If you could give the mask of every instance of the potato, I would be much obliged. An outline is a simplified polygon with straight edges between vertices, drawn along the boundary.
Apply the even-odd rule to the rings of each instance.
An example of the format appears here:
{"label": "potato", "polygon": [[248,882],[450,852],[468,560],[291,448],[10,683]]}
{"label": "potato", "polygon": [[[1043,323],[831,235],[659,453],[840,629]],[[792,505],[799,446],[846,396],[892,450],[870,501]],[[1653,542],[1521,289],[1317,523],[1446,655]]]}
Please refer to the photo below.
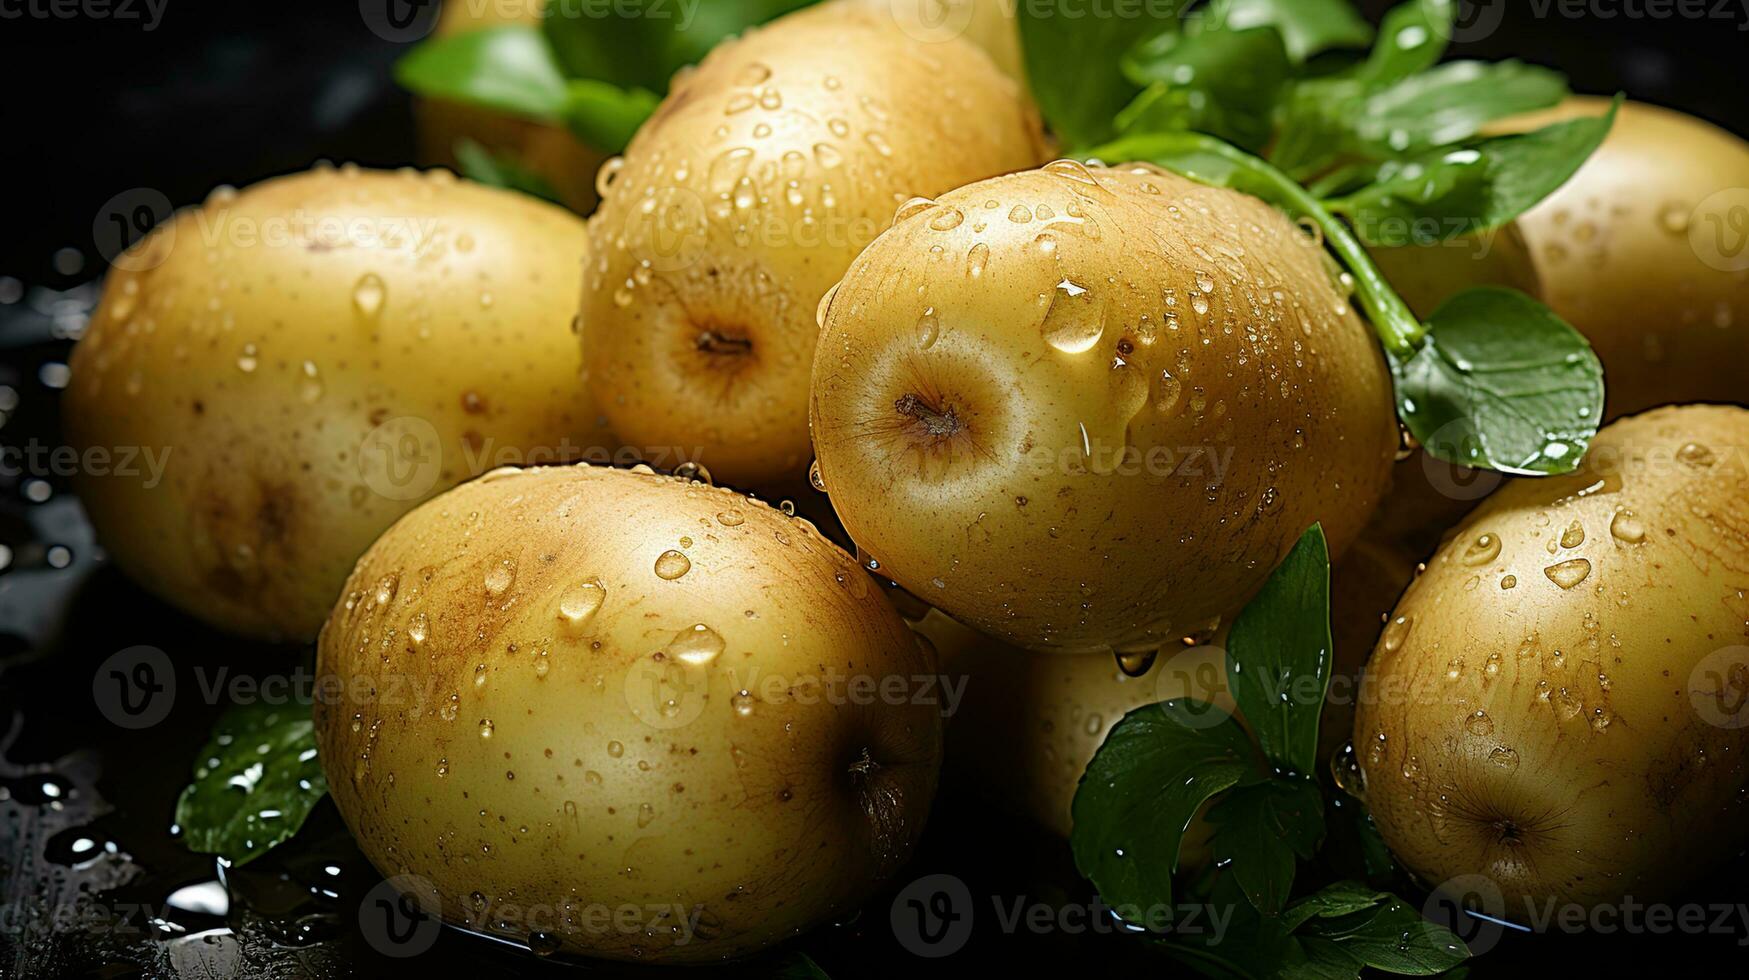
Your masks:
{"label": "potato", "polygon": [[[1627,103],[1600,149],[1567,184],[1518,221],[1535,257],[1544,301],[1587,336],[1604,365],[1608,390],[1607,416],[1612,419],[1671,402],[1746,401],[1742,366],[1749,357],[1749,154],[1749,143],[1695,118],[1645,104]],[[1609,100],[1580,96],[1548,112],[1515,120],[1506,128],[1523,131],[1566,119],[1604,114]]]}
{"label": "potato", "polygon": [[[1388,845],[1406,867],[1430,885],[1473,874],[1490,878],[1504,907],[1490,910],[1524,922],[1552,900],[1584,906],[1665,899],[1717,861],[1739,852],[1746,838],[1749,666],[1749,411],[1721,405],[1656,410],[1606,427],[1574,475],[1513,481],[1482,504],[1438,553],[1399,603],[1368,666],[1354,730],[1365,799]],[[1465,892],[1487,895],[1468,878]]]}
{"label": "potato", "polygon": [[[1214,724],[1237,710],[1228,692],[1223,654],[1218,646],[1171,647],[1130,666],[1143,672],[1132,678],[1111,655],[1091,654],[1062,656],[1032,655],[991,639],[933,610],[912,627],[932,641],[949,676],[964,679],[963,697],[949,723],[947,765],[954,777],[971,783],[1009,812],[1019,814],[1066,839],[1072,827],[1071,804],[1083,772],[1111,729],[1131,710],[1175,698],[1193,698],[1214,706],[1198,716]],[[1206,827],[1193,840],[1206,845]]]}
{"label": "potato", "polygon": [[[1749,180],[1749,145],[1698,120],[1645,104],[1627,103],[1601,148],[1568,184],[1522,218],[1487,238],[1485,257],[1471,262],[1473,243],[1373,251],[1381,268],[1418,313],[1425,315],[1451,294],[1473,285],[1508,285],[1540,297],[1586,335],[1604,362],[1608,392],[1607,419],[1639,412],[1655,405],[1688,401],[1745,402],[1738,365],[1749,352],[1749,334],[1737,321],[1749,316],[1749,254],[1744,254],[1736,273],[1707,263],[1731,259],[1733,228],[1749,231],[1749,204]],[[1434,461],[1419,452],[1396,467],[1393,484],[1378,517],[1379,531],[1423,555],[1501,480],[1497,475]],[[1563,120],[1604,114],[1610,100],[1577,96],[1555,110],[1512,119],[1497,129],[1521,133]],[[1692,239],[1707,228],[1726,235],[1710,245]]]}
{"label": "potato", "polygon": [[[1749,143],[1696,118],[1646,104],[1628,102],[1601,147],[1562,188],[1514,222],[1483,239],[1422,248],[1374,249],[1374,258],[1399,292],[1422,316],[1461,289],[1477,285],[1507,285],[1539,297],[1587,336],[1604,364],[1608,389],[1607,418],[1614,419],[1663,404],[1693,401],[1745,402],[1738,365],[1749,352],[1749,200]],[[1605,114],[1610,100],[1581,95],[1553,109],[1513,118],[1492,128],[1495,133],[1526,132],[1561,121]]]}
{"label": "potato", "polygon": [[887,14],[912,38],[928,43],[943,42],[962,37],[984,51],[1004,74],[1025,86],[1026,78],[1022,46],[1015,19],[1017,0],[857,0],[877,12]]}
{"label": "potato", "polygon": [[580,357],[567,328],[574,316],[584,238],[579,218],[522,195],[459,181],[447,172],[375,172],[329,167],[217,194],[160,227],[117,262],[86,334],[74,350],[64,412],[72,445],[122,454],[139,447],[164,458],[163,473],[85,474],[79,495],[109,553],[140,585],[212,625],[255,638],[306,640],[320,627],[353,563],[375,537],[419,500],[501,463],[573,457],[608,443],[578,378]]}
{"label": "potato", "polygon": [[1153,168],[1094,169],[1064,160],[1039,170],[977,183],[911,209],[853,263],[824,320],[813,383],[812,412],[820,479],[851,537],[905,588],[971,626],[1029,650],[1139,653],[1175,641],[1245,602],[1310,524],[1320,520],[1337,552],[1355,537],[1378,500],[1398,443],[1389,379],[1377,341],[1335,288],[1320,252],[1281,214],[1255,198],[1194,183]]}
{"label": "potato", "polygon": [[[964,679],[964,693],[947,731],[947,768],[954,778],[973,783],[1008,812],[1020,814],[1066,839],[1072,827],[1070,808],[1082,774],[1113,726],[1130,710],[1174,698],[1190,698],[1214,705],[1218,712],[1204,715],[1212,725],[1223,715],[1239,715],[1226,678],[1224,629],[1203,645],[1164,647],[1154,658],[1138,658],[1127,667],[1143,672],[1133,677],[1110,654],[1030,655],[977,632],[933,610],[911,626],[934,642],[948,675]],[[1326,761],[1350,740],[1358,677],[1397,597],[1415,572],[1416,562],[1401,550],[1363,537],[1332,572],[1333,679],[1319,727],[1319,758]],[[1188,861],[1205,855],[1209,829],[1205,825],[1193,836]]]}
{"label": "potato", "polygon": [[1506,286],[1536,297],[1541,290],[1534,259],[1516,221],[1488,233],[1469,236],[1437,244],[1368,249],[1385,278],[1417,315],[1428,319],[1446,300],[1467,289],[1485,285]]}
{"label": "potato", "polygon": [[804,475],[811,455],[805,405],[821,298],[867,242],[890,223],[895,208],[915,195],[937,193],[981,177],[1035,165],[1042,159],[1042,134],[1036,113],[1014,84],[962,40],[923,44],[898,29],[889,15],[853,5],[829,4],[797,12],[720,46],[693,72],[678,77],[669,95],[620,160],[603,169],[604,204],[588,223],[595,254],[583,300],[584,349],[590,380],[610,421],[630,444],[660,451],[683,447],[726,482],[764,487]]}
{"label": "potato", "polygon": [[1377,532],[1376,520],[1331,571],[1330,622],[1333,650],[1329,687],[1319,723],[1318,758],[1322,764],[1341,752],[1351,740],[1363,666],[1372,653],[1396,603],[1419,570],[1421,553]]}
{"label": "potato", "polygon": [[[558,951],[648,962],[692,962],[743,956],[850,909],[907,859],[928,812],[941,761],[941,708],[924,696],[937,664],[856,562],[802,521],[723,489],[652,474],[587,466],[496,471],[403,517],[361,560],[319,642],[319,671],[328,690],[367,690],[373,696],[317,705],[317,734],[333,797],[367,857],[384,873],[418,875],[429,882],[446,918]],[[599,928],[601,910],[636,909],[634,930]]]}
{"label": "potato", "polygon": [[[564,128],[511,116],[481,107],[435,99],[416,99],[414,105],[421,159],[432,165],[456,167],[455,146],[464,139],[472,140],[494,153],[516,161],[545,180],[566,206],[583,215],[592,212],[598,202],[594,176],[608,155],[580,142]],[[443,5],[434,34],[440,38],[479,29],[539,21],[545,0],[510,3],[475,0],[448,0]]]}

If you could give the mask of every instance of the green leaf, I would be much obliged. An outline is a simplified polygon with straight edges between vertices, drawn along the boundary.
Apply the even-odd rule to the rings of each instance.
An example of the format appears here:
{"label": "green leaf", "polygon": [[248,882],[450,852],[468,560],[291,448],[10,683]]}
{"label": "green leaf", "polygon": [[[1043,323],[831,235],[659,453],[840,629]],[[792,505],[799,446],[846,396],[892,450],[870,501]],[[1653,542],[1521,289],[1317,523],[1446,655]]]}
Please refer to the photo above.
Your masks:
{"label": "green leaf", "polygon": [[1328,682],[1332,646],[1329,623],[1329,554],[1321,526],[1313,525],[1299,540],[1254,599],[1238,615],[1229,634],[1227,660],[1230,689],[1241,713],[1256,733],[1264,754],[1278,767],[1293,775],[1311,774],[1316,762],[1318,722]]}
{"label": "green leaf", "polygon": [[1517,62],[1456,62],[1435,67],[1451,35],[1456,10],[1452,0],[1416,0],[1390,11],[1369,59],[1348,72],[1301,80],[1284,96],[1277,114],[1278,140],[1269,157],[1275,164],[1303,181],[1320,177],[1329,167],[1354,160],[1398,160],[1471,138],[1489,121],[1557,104],[1569,94],[1564,78],[1555,72]]}
{"label": "green leaf", "polygon": [[1180,31],[1179,16],[1196,0],[1164,0],[1148,7],[1162,16],[1146,20],[1135,16],[1091,16],[1084,10],[1045,3],[1022,3],[1015,9],[1028,77],[1036,102],[1048,124],[1067,146],[1086,146],[1109,139],[1115,132],[1114,120],[1119,112],[1138,95],[1140,87],[1117,69],[1124,54],[1136,45],[1163,33]]}
{"label": "green leaf", "polygon": [[1353,277],[1356,296],[1392,356],[1407,357],[1419,348],[1425,328],[1383,276],[1356,235],[1295,180],[1266,161],[1203,133],[1156,133],[1125,138],[1089,152],[1086,156],[1110,162],[1147,161],[1203,183],[1245,191],[1275,206],[1295,220],[1308,219],[1322,231],[1327,245]]}
{"label": "green leaf", "polygon": [[174,815],[188,849],[200,853],[218,854],[241,866],[295,834],[313,807],[327,792],[326,780],[318,760],[311,715],[307,706],[256,704],[228,708],[218,722],[195,767],[192,782],[182,791]]}
{"label": "green leaf", "polygon": [[1408,78],[1437,64],[1448,46],[1456,20],[1455,0],[1411,0],[1387,12],[1381,24],[1377,42],[1364,63],[1356,70],[1355,77],[1367,88],[1376,89]]}
{"label": "green leaf", "polygon": [[1286,929],[1293,930],[1314,917],[1338,917],[1371,908],[1391,897],[1387,894],[1354,881],[1339,881],[1291,903],[1281,916]]}
{"label": "green leaf", "polygon": [[1489,121],[1554,105],[1570,94],[1563,77],[1549,70],[1512,61],[1497,63],[1467,61],[1444,64],[1376,90],[1353,78],[1317,79],[1300,83],[1284,96],[1277,120],[1282,135],[1271,159],[1300,178],[1318,174],[1338,159],[1404,160],[1474,137]]}
{"label": "green leaf", "polygon": [[1207,976],[1229,978],[1328,980],[1355,980],[1367,968],[1408,975],[1435,975],[1454,968],[1468,957],[1468,950],[1448,931],[1427,921],[1395,897],[1352,882],[1338,882],[1292,903],[1280,917],[1261,916],[1245,899],[1228,875],[1217,880],[1207,902],[1230,913],[1224,935],[1174,936],[1156,942],[1163,951]]}
{"label": "green leaf", "polygon": [[1224,14],[1224,27],[1231,32],[1270,25],[1280,32],[1289,55],[1295,63],[1302,64],[1312,57],[1327,50],[1365,48],[1374,38],[1373,28],[1347,0],[1226,0],[1225,4],[1216,4],[1210,9]]}
{"label": "green leaf", "polygon": [[[1363,803],[1343,792],[1333,792],[1327,800],[1326,815],[1327,835],[1321,850],[1323,865],[1338,873],[1354,875],[1374,884],[1389,879],[1396,873],[1396,865]],[[1341,768],[1347,765],[1340,756],[1332,765]]]}
{"label": "green leaf", "polygon": [[742,0],[689,4],[666,0],[617,0],[612,4],[564,3],[550,5],[542,27],[568,78],[591,79],[626,88],[665,93],[673,74],[684,66],[697,63],[723,39],[805,6],[814,0]]}
{"label": "green leaf", "polygon": [[1454,934],[1427,919],[1401,900],[1387,895],[1376,906],[1340,915],[1311,917],[1295,933],[1311,961],[1339,971],[1352,965],[1350,974],[1324,973],[1319,975],[1358,976],[1361,968],[1368,967],[1399,975],[1432,976],[1459,965],[1470,956],[1468,950]]}
{"label": "green leaf", "polygon": [[1429,332],[1420,351],[1405,361],[1393,358],[1400,414],[1417,440],[1437,459],[1528,476],[1570,472],[1584,455],[1601,419],[1604,397],[1602,367],[1583,336],[1543,305],[1516,290],[1486,287],[1462,292],[1440,307],[1428,321]]}
{"label": "green leaf", "polygon": [[455,144],[454,153],[463,176],[485,185],[518,191],[555,203],[560,202],[557,193],[544,177],[528,169],[509,157],[493,153],[474,140],[462,139]]}
{"label": "green leaf", "polygon": [[1565,183],[1597,149],[1612,127],[1616,109],[1605,116],[1561,122],[1530,133],[1481,140],[1469,146],[1380,165],[1366,185],[1325,205],[1348,218],[1368,245],[1393,247],[1431,244],[1499,227],[1529,210]]}
{"label": "green leaf", "polygon": [[1237,788],[1211,808],[1208,818],[1214,823],[1213,854],[1217,866],[1229,870],[1253,906],[1264,915],[1278,915],[1286,903],[1295,877],[1297,861],[1313,858],[1323,834],[1323,799],[1316,783],[1309,779],[1273,779],[1254,785]]}
{"label": "green leaf", "polygon": [[[1308,181],[1349,152],[1368,145],[1354,134],[1361,126],[1367,98],[1436,65],[1445,49],[1456,13],[1451,0],[1412,0],[1387,12],[1378,39],[1367,59],[1355,68],[1335,75],[1306,78],[1293,87],[1278,112],[1278,141],[1270,155],[1271,161],[1297,178]],[[1378,145],[1389,148],[1388,139]]]}
{"label": "green leaf", "polygon": [[1552,71],[1515,61],[1494,63],[1463,61],[1445,64],[1405,79],[1365,99],[1349,121],[1348,145],[1351,150],[1384,159],[1452,144],[1471,138],[1489,121],[1556,105],[1570,94],[1564,77]]}
{"label": "green leaf", "polygon": [[1183,33],[1162,34],[1126,54],[1123,65],[1127,77],[1148,88],[1117,117],[1118,128],[1125,133],[1185,130],[1205,132],[1251,150],[1259,150],[1271,141],[1274,126],[1273,111],[1292,69],[1280,33],[1270,26],[1227,31],[1210,27],[1204,17],[1193,18]]}
{"label": "green leaf", "polygon": [[609,83],[585,79],[571,80],[567,85],[568,101],[562,113],[562,119],[573,135],[586,144],[608,153],[622,153],[637,131],[655,110],[661,99],[653,93],[642,89],[625,89]]}
{"label": "green leaf", "polygon": [[[1399,414],[1412,433],[1439,459],[1521,473],[1559,473],[1575,467],[1596,431],[1603,395],[1601,370],[1586,341],[1539,302],[1509,289],[1481,289],[1455,296],[1424,326],[1384,278],[1353,231],[1290,177],[1266,162],[1205,134],[1180,132],[1129,137],[1090,152],[1103,161],[1149,161],[1205,182],[1247,191],[1284,210],[1291,218],[1311,220],[1353,278],[1355,296],[1379,335],[1396,376]],[[1266,751],[1273,751],[1266,713],[1254,718],[1245,685],[1234,683],[1240,709],[1259,729]],[[1305,743],[1296,735],[1289,743],[1303,753]]]}
{"label": "green leaf", "polygon": [[521,25],[485,29],[429,40],[416,46],[397,62],[394,73],[398,84],[421,96],[486,107],[499,112],[542,121],[556,121],[566,102],[564,78],[540,32],[531,26]]}
{"label": "green leaf", "polygon": [[779,980],[829,980],[829,975],[816,963],[803,952],[791,952],[781,956],[770,971],[770,975]]}
{"label": "green leaf", "polygon": [[1260,780],[1248,736],[1237,722],[1200,701],[1175,700],[1131,710],[1109,733],[1082,776],[1072,804],[1073,829],[1071,845],[1077,867],[1096,886],[1107,905],[1152,908],[1171,905],[1173,873],[1183,832],[1200,807],[1212,796],[1243,782]]}
{"label": "green leaf", "polygon": [[1308,80],[1290,85],[1277,109],[1277,140],[1268,150],[1268,161],[1303,182],[1309,181],[1326,170],[1337,161],[1346,141],[1348,115],[1359,102],[1361,90],[1350,78]]}
{"label": "green leaf", "polygon": [[1282,925],[1281,918],[1260,915],[1231,874],[1217,873],[1201,902],[1207,908],[1218,911],[1225,921],[1225,929],[1178,933],[1156,941],[1164,952],[1207,977],[1271,980],[1278,976],[1282,965],[1295,957],[1298,945]]}

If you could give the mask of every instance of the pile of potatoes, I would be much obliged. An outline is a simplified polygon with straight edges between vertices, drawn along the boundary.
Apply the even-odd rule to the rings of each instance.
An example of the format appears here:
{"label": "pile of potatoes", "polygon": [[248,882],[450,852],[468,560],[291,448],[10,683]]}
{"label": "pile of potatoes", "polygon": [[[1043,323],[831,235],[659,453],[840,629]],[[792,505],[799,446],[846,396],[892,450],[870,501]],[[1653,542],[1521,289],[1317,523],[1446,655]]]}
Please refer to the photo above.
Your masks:
{"label": "pile of potatoes", "polygon": [[[247,638],[318,642],[319,668],[369,695],[316,705],[317,731],[333,797],[366,854],[387,875],[418,875],[446,916],[551,950],[656,963],[744,957],[855,908],[906,863],[943,772],[1061,836],[1081,770],[1126,709],[1187,694],[1228,710],[1220,633],[1309,524],[1321,522],[1333,549],[1337,681],[1324,717],[1325,754],[1352,740],[1355,781],[1394,854],[1425,883],[1485,873],[1510,897],[1597,903],[1670,894],[1746,837],[1743,699],[1749,674],[1749,410],[1690,402],[1741,402],[1749,333],[1749,267],[1706,238],[1749,181],[1749,146],[1693,118],[1630,103],[1604,147],[1563,190],[1500,234],[1485,262],[1413,248],[1380,259],[1418,306],[1479,281],[1533,290],[1588,336],[1605,363],[1615,422],[1572,476],[1509,482],[1479,504],[1453,469],[1401,452],[1388,372],[1376,341],[1301,228],[1262,201],[1141,165],[1051,162],[1052,148],[1021,81],[1013,25],[978,10],[970,37],[919,37],[874,4],[845,0],[802,10],[723,44],[682,78],[620,159],[552,158],[590,217],[437,172],[321,168],[213,196],[156,231],[120,261],[72,364],[66,423],[77,445],[169,447],[163,481],[88,478],[80,496],[118,566],[185,613]],[[829,501],[855,556],[799,516],[725,487]],[[547,138],[522,126],[447,114],[440,125],[499,141]],[[969,679],[956,716],[927,696],[942,673]],[[589,907],[635,908],[635,929],[595,927]],[[503,909],[549,909],[540,930]]]}

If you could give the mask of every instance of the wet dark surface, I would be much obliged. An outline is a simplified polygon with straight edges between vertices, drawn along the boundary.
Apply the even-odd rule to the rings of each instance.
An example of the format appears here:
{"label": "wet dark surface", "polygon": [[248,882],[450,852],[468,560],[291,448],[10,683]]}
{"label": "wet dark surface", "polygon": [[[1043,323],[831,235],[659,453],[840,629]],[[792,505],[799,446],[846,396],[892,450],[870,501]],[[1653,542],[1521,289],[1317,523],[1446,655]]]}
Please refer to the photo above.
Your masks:
{"label": "wet dark surface", "polygon": [[[211,631],[150,598],[108,566],[62,476],[0,474],[0,934],[0,977],[331,977],[388,975],[410,966],[384,956],[361,929],[360,901],[381,879],[361,858],[331,805],[323,802],[294,840],[244,869],[222,869],[183,848],[172,832],[174,802],[222,704],[199,693],[217,677],[288,677],[308,662],[309,650],[255,647]],[[353,4],[228,4],[223,11],[170,4],[154,31],[114,18],[0,20],[5,235],[0,236],[0,446],[60,446],[58,403],[67,353],[93,301],[105,251],[94,228],[106,201],[136,188],[153,189],[177,206],[200,200],[215,183],[242,184],[330,157],[386,166],[409,160],[413,137],[407,101],[387,80],[398,47],[370,33]],[[930,874],[950,874],[965,882],[979,912],[969,945],[941,961],[914,957],[893,936],[893,892],[876,897],[860,916],[798,942],[831,976],[957,975],[968,969],[1025,969],[1029,974],[1180,973],[1181,968],[1119,935],[1003,934],[990,911],[992,899],[1084,907],[1089,899],[1060,842],[968,799],[954,786],[945,787],[918,857],[894,888]],[[1515,54],[1569,71],[1582,91],[1628,90],[1749,133],[1747,35],[1737,22],[1541,18],[1516,1],[1500,29],[1465,52],[1485,58]],[[1508,936],[1472,969],[1475,976],[1614,975],[1628,963],[1668,963],[1690,975],[1744,964],[1749,925],[1737,912],[1706,936]],[[105,660],[140,644],[169,653],[179,695],[164,720],[141,732],[119,727],[98,707]],[[448,932],[411,965],[485,977],[627,973],[620,968],[553,963],[478,937]],[[1692,900],[1734,906],[1749,899],[1742,859],[1728,864]],[[744,968],[752,976],[770,972],[774,958]]]}

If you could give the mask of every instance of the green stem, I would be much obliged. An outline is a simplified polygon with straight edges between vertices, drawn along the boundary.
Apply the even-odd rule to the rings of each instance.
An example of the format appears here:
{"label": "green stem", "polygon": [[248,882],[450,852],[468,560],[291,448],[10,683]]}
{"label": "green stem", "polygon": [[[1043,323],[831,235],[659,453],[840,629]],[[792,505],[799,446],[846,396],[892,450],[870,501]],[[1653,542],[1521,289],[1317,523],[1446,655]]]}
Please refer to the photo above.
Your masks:
{"label": "green stem", "polygon": [[1297,219],[1309,219],[1321,230],[1325,241],[1353,277],[1358,299],[1388,351],[1401,360],[1413,355],[1422,345],[1428,331],[1380,272],[1363,245],[1350,229],[1300,183],[1265,161],[1216,138],[1197,133],[1179,132],[1128,137],[1079,155],[1113,162],[1148,161],[1203,183],[1236,189],[1258,196]]}

